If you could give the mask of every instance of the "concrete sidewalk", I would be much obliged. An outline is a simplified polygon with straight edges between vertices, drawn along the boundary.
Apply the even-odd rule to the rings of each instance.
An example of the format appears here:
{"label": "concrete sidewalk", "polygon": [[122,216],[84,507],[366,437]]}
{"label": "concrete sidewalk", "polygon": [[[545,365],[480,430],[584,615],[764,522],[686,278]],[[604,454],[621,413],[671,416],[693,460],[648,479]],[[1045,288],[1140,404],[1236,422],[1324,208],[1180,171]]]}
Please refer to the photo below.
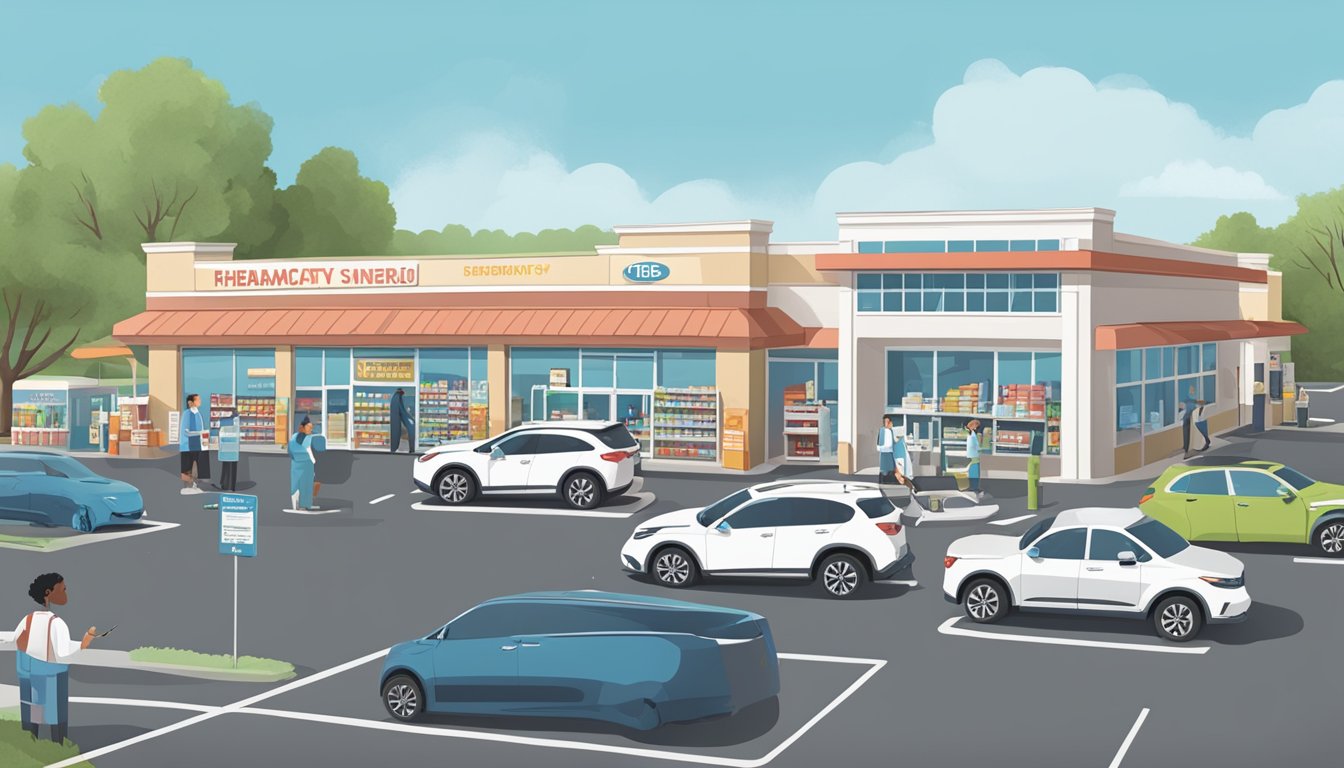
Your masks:
{"label": "concrete sidewalk", "polygon": [[[276,682],[285,678],[269,673],[258,673],[151,663],[135,661],[131,659],[128,651],[101,649],[86,649],[80,651],[66,663],[73,665],[132,670],[207,680],[241,682]],[[16,651],[12,632],[0,632],[0,657]]]}

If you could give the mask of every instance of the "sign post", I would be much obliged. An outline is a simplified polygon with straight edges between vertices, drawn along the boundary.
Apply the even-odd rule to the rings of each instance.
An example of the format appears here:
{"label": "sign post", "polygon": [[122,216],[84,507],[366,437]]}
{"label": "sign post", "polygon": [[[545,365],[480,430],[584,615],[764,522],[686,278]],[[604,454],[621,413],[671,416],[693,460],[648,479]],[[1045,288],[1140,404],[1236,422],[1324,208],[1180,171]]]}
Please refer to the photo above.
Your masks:
{"label": "sign post", "polygon": [[237,668],[238,563],[239,557],[255,557],[257,552],[258,498],[253,495],[222,493],[220,497],[220,525],[219,550],[221,554],[233,556],[233,583],[234,589],[233,612],[233,667]]}

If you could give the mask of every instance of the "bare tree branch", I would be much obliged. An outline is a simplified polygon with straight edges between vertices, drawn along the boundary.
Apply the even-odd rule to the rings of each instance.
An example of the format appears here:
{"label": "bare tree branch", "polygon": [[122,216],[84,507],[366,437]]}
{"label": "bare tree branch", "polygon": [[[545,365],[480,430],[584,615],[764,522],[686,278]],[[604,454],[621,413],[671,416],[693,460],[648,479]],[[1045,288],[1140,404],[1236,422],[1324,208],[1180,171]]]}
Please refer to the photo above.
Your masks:
{"label": "bare tree branch", "polygon": [[55,362],[69,350],[77,340],[83,328],[80,328],[75,331],[67,342],[47,356],[31,366],[20,371],[15,378],[16,380],[26,378],[43,370]]}
{"label": "bare tree branch", "polygon": [[[182,214],[187,204],[190,203],[199,192],[199,186],[179,205],[177,213],[173,217],[173,224],[170,231],[169,238],[170,242],[174,240],[177,226],[182,217]],[[176,200],[176,193],[174,198]]]}

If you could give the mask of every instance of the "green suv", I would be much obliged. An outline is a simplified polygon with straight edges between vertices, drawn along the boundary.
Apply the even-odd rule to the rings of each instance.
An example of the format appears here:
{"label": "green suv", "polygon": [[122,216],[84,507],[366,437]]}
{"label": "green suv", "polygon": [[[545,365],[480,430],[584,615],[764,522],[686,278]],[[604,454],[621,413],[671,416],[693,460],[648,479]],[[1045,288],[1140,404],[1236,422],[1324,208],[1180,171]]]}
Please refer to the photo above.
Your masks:
{"label": "green suv", "polygon": [[1248,461],[1228,466],[1174,466],[1166,470],[1142,495],[1140,510],[1192,541],[1223,541],[1312,543],[1327,557],[1344,557],[1344,486],[1318,482],[1283,464],[1260,461]]}

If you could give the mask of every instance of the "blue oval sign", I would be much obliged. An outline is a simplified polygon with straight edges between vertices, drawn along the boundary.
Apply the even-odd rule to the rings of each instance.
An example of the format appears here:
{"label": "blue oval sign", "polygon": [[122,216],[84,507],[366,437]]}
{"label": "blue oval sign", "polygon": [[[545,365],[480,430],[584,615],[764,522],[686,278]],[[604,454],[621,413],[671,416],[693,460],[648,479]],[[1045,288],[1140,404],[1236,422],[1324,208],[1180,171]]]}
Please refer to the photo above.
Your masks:
{"label": "blue oval sign", "polygon": [[664,264],[658,262],[647,261],[631,264],[624,268],[623,275],[627,281],[649,283],[661,281],[670,275],[670,269]]}

